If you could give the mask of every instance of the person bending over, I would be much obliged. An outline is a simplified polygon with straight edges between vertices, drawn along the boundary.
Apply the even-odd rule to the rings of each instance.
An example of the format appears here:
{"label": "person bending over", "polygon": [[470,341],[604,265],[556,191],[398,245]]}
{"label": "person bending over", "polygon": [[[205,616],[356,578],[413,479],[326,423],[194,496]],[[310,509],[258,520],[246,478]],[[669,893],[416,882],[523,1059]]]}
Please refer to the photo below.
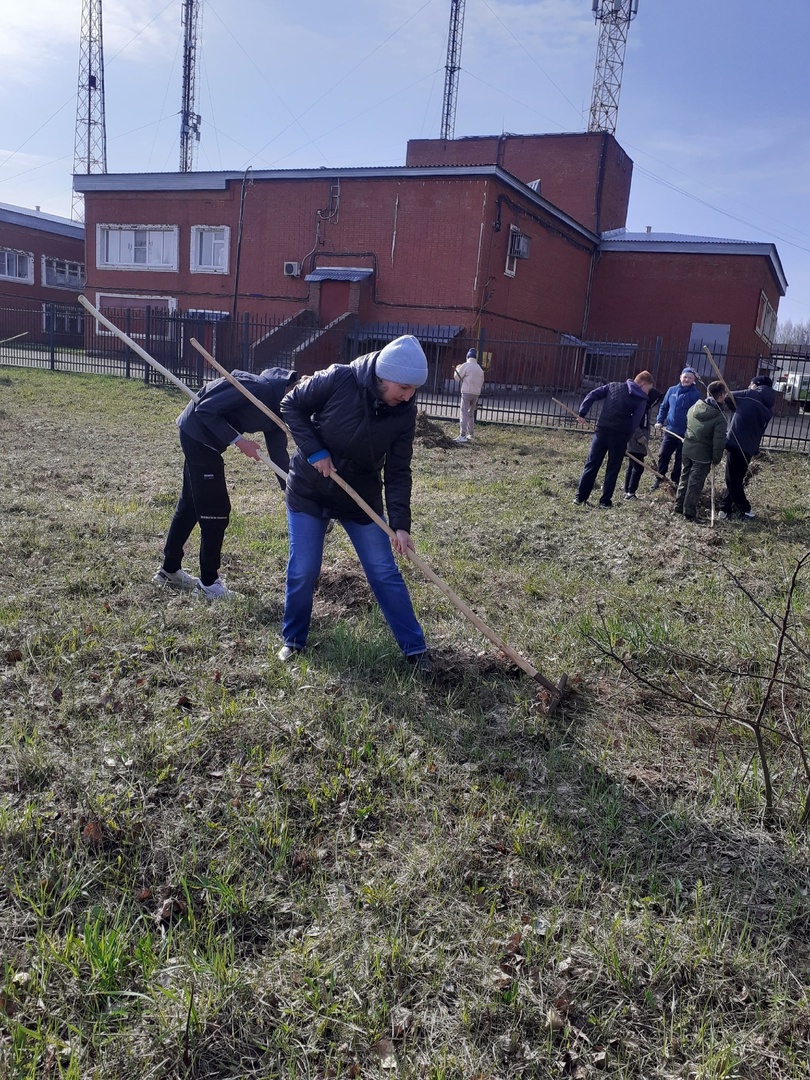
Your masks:
{"label": "person bending over", "polygon": [[[234,598],[236,594],[226,586],[219,576],[222,547],[231,509],[222,454],[228,445],[233,445],[248,457],[257,460],[260,448],[257,443],[241,434],[246,431],[264,433],[268,453],[272,461],[286,473],[289,467],[286,433],[223,376],[207,383],[199,393],[197,402],[191,401],[177,419],[180,443],[184,458],[182,489],[165,542],[163,564],[153,578],[155,584],[181,590],[193,590],[198,597],[210,600]],[[278,416],[282,397],[300,379],[297,372],[279,368],[268,368],[259,375],[237,370],[231,374]],[[200,527],[199,579],[182,568],[185,545],[196,524]],[[283,491],[286,483],[279,478]]]}

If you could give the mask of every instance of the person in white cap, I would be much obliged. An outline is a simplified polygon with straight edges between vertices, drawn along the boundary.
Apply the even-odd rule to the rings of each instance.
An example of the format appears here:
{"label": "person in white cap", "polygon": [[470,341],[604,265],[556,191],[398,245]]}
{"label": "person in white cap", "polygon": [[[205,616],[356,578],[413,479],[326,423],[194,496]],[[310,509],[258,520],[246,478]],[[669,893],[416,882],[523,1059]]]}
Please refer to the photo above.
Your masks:
{"label": "person in white cap", "polygon": [[473,440],[476,409],[485,379],[485,373],[477,360],[477,349],[471,348],[467,353],[465,363],[457,366],[454,371],[454,379],[460,384],[461,390],[460,417],[460,434],[454,441],[462,445]]}
{"label": "person in white cap", "polygon": [[[380,351],[361,356],[347,365],[337,364],[303,381],[282,400],[281,412],[297,446],[291,461],[286,493],[289,540],[289,554],[282,631],[284,644],[277,657],[284,663],[294,658],[307,645],[315,585],[321,569],[325,534],[331,519],[337,520],[348,534],[385,618],[403,654],[420,674],[431,674],[432,663],[405,584],[391,549],[402,555],[414,548],[410,535],[411,462],[417,412],[414,394],[427,378],[427,359],[417,339],[409,334],[390,342]],[[385,515],[397,539],[390,539],[330,477],[334,470],[381,516]]]}

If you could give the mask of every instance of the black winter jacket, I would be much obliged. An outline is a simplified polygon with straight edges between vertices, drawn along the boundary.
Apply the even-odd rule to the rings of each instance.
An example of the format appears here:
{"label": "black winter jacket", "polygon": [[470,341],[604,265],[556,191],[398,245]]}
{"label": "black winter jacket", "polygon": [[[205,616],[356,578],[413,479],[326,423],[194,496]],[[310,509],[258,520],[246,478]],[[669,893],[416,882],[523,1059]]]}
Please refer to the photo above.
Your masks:
{"label": "black winter jacket", "polygon": [[762,386],[734,392],[733,397],[735,409],[728,428],[726,447],[740,450],[749,460],[758,453],[763,435],[772,416],[775,402],[775,393],[771,387]]}
{"label": "black winter jacket", "polygon": [[[286,433],[226,379],[222,377],[205,384],[198,396],[198,403],[190,402],[177,419],[176,424],[185,435],[221,453],[241,434],[263,432],[269,456],[275,464],[286,472],[289,467]],[[235,369],[232,375],[278,416],[281,401],[295,372],[280,368],[271,368],[258,375]],[[279,478],[280,486],[284,489],[284,482]]]}
{"label": "black winter jacket", "polygon": [[596,400],[604,400],[604,404],[597,420],[596,427],[599,431],[627,442],[637,429],[646,410],[648,400],[646,392],[631,379],[621,382],[614,382],[595,388],[583,400],[577,413],[584,418]]}
{"label": "black winter jacket", "polygon": [[321,475],[307,459],[327,450],[339,475],[380,515],[385,512],[391,529],[410,531],[411,462],[417,410],[414,399],[389,408],[376,393],[375,365],[378,352],[356,358],[350,365],[335,365],[302,381],[282,400],[281,411],[297,445],[291,461],[287,491],[287,505],[290,510],[317,516],[331,516],[368,524],[371,520],[335,482]]}

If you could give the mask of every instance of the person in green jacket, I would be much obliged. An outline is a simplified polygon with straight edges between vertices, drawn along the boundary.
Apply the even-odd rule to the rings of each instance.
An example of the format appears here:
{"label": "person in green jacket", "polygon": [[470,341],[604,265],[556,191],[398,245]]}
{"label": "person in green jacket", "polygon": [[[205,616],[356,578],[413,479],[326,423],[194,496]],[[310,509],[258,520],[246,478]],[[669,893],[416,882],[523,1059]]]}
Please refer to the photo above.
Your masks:
{"label": "person in green jacket", "polygon": [[707,385],[707,399],[696,402],[687,412],[687,424],[682,453],[682,470],[676,494],[674,511],[690,521],[696,521],[697,505],[706,479],[713,464],[719,464],[724,451],[727,431],[727,423],[723,408],[728,390],[722,381],[716,380]]}

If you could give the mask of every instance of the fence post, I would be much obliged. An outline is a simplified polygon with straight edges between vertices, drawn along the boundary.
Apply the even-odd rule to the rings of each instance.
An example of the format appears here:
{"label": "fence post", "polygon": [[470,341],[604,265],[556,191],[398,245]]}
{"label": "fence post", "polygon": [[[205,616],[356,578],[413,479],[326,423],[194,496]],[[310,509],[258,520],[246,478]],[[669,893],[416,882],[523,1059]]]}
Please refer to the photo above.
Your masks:
{"label": "fence post", "polygon": [[[144,325],[145,335],[145,351],[151,354],[151,304],[145,308],[145,321]],[[145,385],[149,385],[151,368],[150,365],[145,363],[144,378]]]}
{"label": "fence post", "polygon": [[249,338],[249,316],[246,312],[243,316],[243,324],[241,348],[242,357],[241,364],[243,369],[247,370],[248,366],[249,352],[248,346]]}
{"label": "fence post", "polygon": [[50,367],[51,371],[55,371],[55,318],[56,314],[54,301],[51,301],[47,303],[48,338],[50,357]]}
{"label": "fence post", "polygon": [[[129,349],[125,349],[125,376],[128,380],[131,376],[131,353]],[[125,333],[131,337],[131,309],[127,308],[125,312]]]}

